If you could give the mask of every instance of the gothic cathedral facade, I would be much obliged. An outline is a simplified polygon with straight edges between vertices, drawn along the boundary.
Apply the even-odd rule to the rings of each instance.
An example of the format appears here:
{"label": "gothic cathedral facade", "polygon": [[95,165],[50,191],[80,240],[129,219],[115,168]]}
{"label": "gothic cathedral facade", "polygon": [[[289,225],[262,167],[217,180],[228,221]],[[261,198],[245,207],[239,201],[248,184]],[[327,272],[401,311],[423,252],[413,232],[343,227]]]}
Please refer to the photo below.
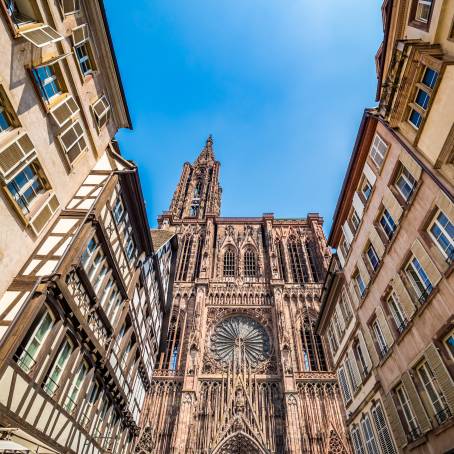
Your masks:
{"label": "gothic cathedral facade", "polygon": [[140,454],[157,453],[255,454],[306,453],[349,453],[350,449],[344,425],[342,405],[337,382],[326,359],[321,339],[315,332],[315,324],[320,307],[320,296],[330,256],[322,228],[322,217],[310,213],[306,219],[277,219],[271,214],[247,218],[220,218],[221,190],[219,182],[220,163],[215,160],[211,136],[195,162],[185,164],[169,210],[159,217],[159,227],[177,233],[179,245],[171,312],[166,325],[167,338],[162,341],[162,350],[146,404],[147,408],[136,452]]}

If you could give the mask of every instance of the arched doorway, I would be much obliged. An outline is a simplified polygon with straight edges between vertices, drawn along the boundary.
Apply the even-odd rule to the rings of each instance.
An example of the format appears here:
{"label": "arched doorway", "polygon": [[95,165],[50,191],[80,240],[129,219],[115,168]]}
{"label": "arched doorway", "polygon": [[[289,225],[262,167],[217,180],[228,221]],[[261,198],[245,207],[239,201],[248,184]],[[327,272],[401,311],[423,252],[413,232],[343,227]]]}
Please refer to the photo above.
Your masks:
{"label": "arched doorway", "polygon": [[217,447],[212,451],[212,454],[268,454],[268,451],[264,450],[251,436],[242,431],[238,431],[233,433],[219,443]]}

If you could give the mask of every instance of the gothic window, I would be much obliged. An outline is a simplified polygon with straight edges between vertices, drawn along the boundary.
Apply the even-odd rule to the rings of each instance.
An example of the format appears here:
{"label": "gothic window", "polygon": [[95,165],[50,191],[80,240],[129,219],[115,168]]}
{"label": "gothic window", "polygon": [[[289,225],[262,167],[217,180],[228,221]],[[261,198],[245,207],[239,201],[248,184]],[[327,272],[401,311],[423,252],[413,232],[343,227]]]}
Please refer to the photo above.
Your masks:
{"label": "gothic window", "polygon": [[224,255],[223,271],[223,275],[226,277],[233,277],[235,274],[235,252],[231,249],[227,249]]}
{"label": "gothic window", "polygon": [[202,236],[200,236],[199,239],[197,250],[196,264],[195,269],[195,277],[199,277],[200,273],[201,263],[202,260],[203,246],[204,241]]}
{"label": "gothic window", "polygon": [[319,282],[319,277],[317,267],[317,260],[313,246],[313,242],[306,241],[305,245],[310,267],[312,273],[313,281],[315,282]]}
{"label": "gothic window", "polygon": [[201,197],[202,189],[202,181],[200,180],[198,180],[195,186],[194,191],[194,198],[199,198]]}
{"label": "gothic window", "polygon": [[287,276],[287,272],[285,262],[285,253],[282,242],[280,240],[276,240],[275,244],[278,258],[279,271],[281,279],[285,281],[289,280],[288,279]]}
{"label": "gothic window", "polygon": [[303,347],[304,365],[306,371],[315,371],[317,370],[326,371],[327,369],[323,348],[321,337],[316,333],[314,323],[309,321],[307,317],[304,320],[301,334]]}
{"label": "gothic window", "polygon": [[244,275],[247,277],[253,277],[257,276],[257,258],[255,252],[251,249],[247,249],[244,255]]}
{"label": "gothic window", "polygon": [[187,280],[192,248],[193,239],[190,235],[186,235],[183,240],[182,245],[183,243],[181,256],[178,273],[178,280],[183,281]]}
{"label": "gothic window", "polygon": [[192,204],[190,208],[190,214],[189,212],[190,217],[197,217],[198,215],[199,209],[199,205],[197,204]]}
{"label": "gothic window", "polygon": [[308,281],[308,274],[305,260],[304,255],[302,248],[301,241],[298,240],[293,236],[289,238],[288,245],[288,249],[291,267],[292,277],[294,282],[300,283],[304,283]]}

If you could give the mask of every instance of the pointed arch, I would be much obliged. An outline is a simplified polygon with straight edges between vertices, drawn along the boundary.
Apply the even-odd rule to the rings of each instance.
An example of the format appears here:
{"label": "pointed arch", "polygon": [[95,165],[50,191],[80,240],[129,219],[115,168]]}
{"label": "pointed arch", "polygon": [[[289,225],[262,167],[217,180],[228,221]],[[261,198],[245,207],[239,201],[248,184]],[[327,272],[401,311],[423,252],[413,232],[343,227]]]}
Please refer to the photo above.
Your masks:
{"label": "pointed arch", "polygon": [[285,250],[282,242],[280,239],[276,239],[275,242],[275,246],[277,253],[279,272],[281,279],[285,281],[288,281],[287,269],[285,261]]}
{"label": "pointed arch", "polygon": [[258,272],[257,255],[254,249],[250,246],[248,246],[245,251],[244,254],[243,262],[244,266],[244,276],[247,277],[256,277],[258,274]]}
{"label": "pointed arch", "polygon": [[306,239],[305,244],[306,254],[308,258],[310,268],[312,276],[314,282],[319,282],[320,280],[320,275],[318,266],[318,262],[314,248],[313,242]]}
{"label": "pointed arch", "polygon": [[231,247],[227,247],[225,250],[223,258],[223,276],[226,277],[234,277],[236,274],[236,255],[235,250]]}
{"label": "pointed arch", "polygon": [[306,262],[302,248],[301,241],[292,235],[289,238],[287,244],[289,255],[290,262],[293,281],[297,283],[306,283],[308,280],[308,274]]}
{"label": "pointed arch", "polygon": [[183,238],[181,251],[180,262],[178,268],[177,280],[181,281],[185,281],[188,279],[189,263],[191,259],[192,245],[192,234],[186,234]]}
{"label": "pointed arch", "polygon": [[224,439],[216,446],[212,452],[212,454],[227,454],[233,452],[244,452],[250,454],[267,454],[267,451],[261,447],[259,443],[251,436],[242,430],[238,430],[228,436]]}
{"label": "pointed arch", "polygon": [[315,319],[311,319],[306,312],[302,320],[301,327],[301,338],[303,350],[303,359],[304,363],[303,366],[305,371],[326,371],[327,367],[321,336],[316,333],[315,324]]}

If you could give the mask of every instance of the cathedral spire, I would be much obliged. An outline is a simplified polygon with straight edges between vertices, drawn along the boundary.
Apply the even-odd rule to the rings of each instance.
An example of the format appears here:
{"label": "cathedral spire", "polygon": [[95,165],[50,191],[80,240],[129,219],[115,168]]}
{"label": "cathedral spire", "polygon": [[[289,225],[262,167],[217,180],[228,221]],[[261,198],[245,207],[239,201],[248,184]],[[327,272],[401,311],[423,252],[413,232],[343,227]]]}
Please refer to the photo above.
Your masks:
{"label": "cathedral spire", "polygon": [[211,134],[210,134],[207,139],[204,147],[200,153],[198,157],[194,163],[194,167],[195,166],[199,164],[204,164],[215,161],[215,158],[213,150],[213,139]]}

